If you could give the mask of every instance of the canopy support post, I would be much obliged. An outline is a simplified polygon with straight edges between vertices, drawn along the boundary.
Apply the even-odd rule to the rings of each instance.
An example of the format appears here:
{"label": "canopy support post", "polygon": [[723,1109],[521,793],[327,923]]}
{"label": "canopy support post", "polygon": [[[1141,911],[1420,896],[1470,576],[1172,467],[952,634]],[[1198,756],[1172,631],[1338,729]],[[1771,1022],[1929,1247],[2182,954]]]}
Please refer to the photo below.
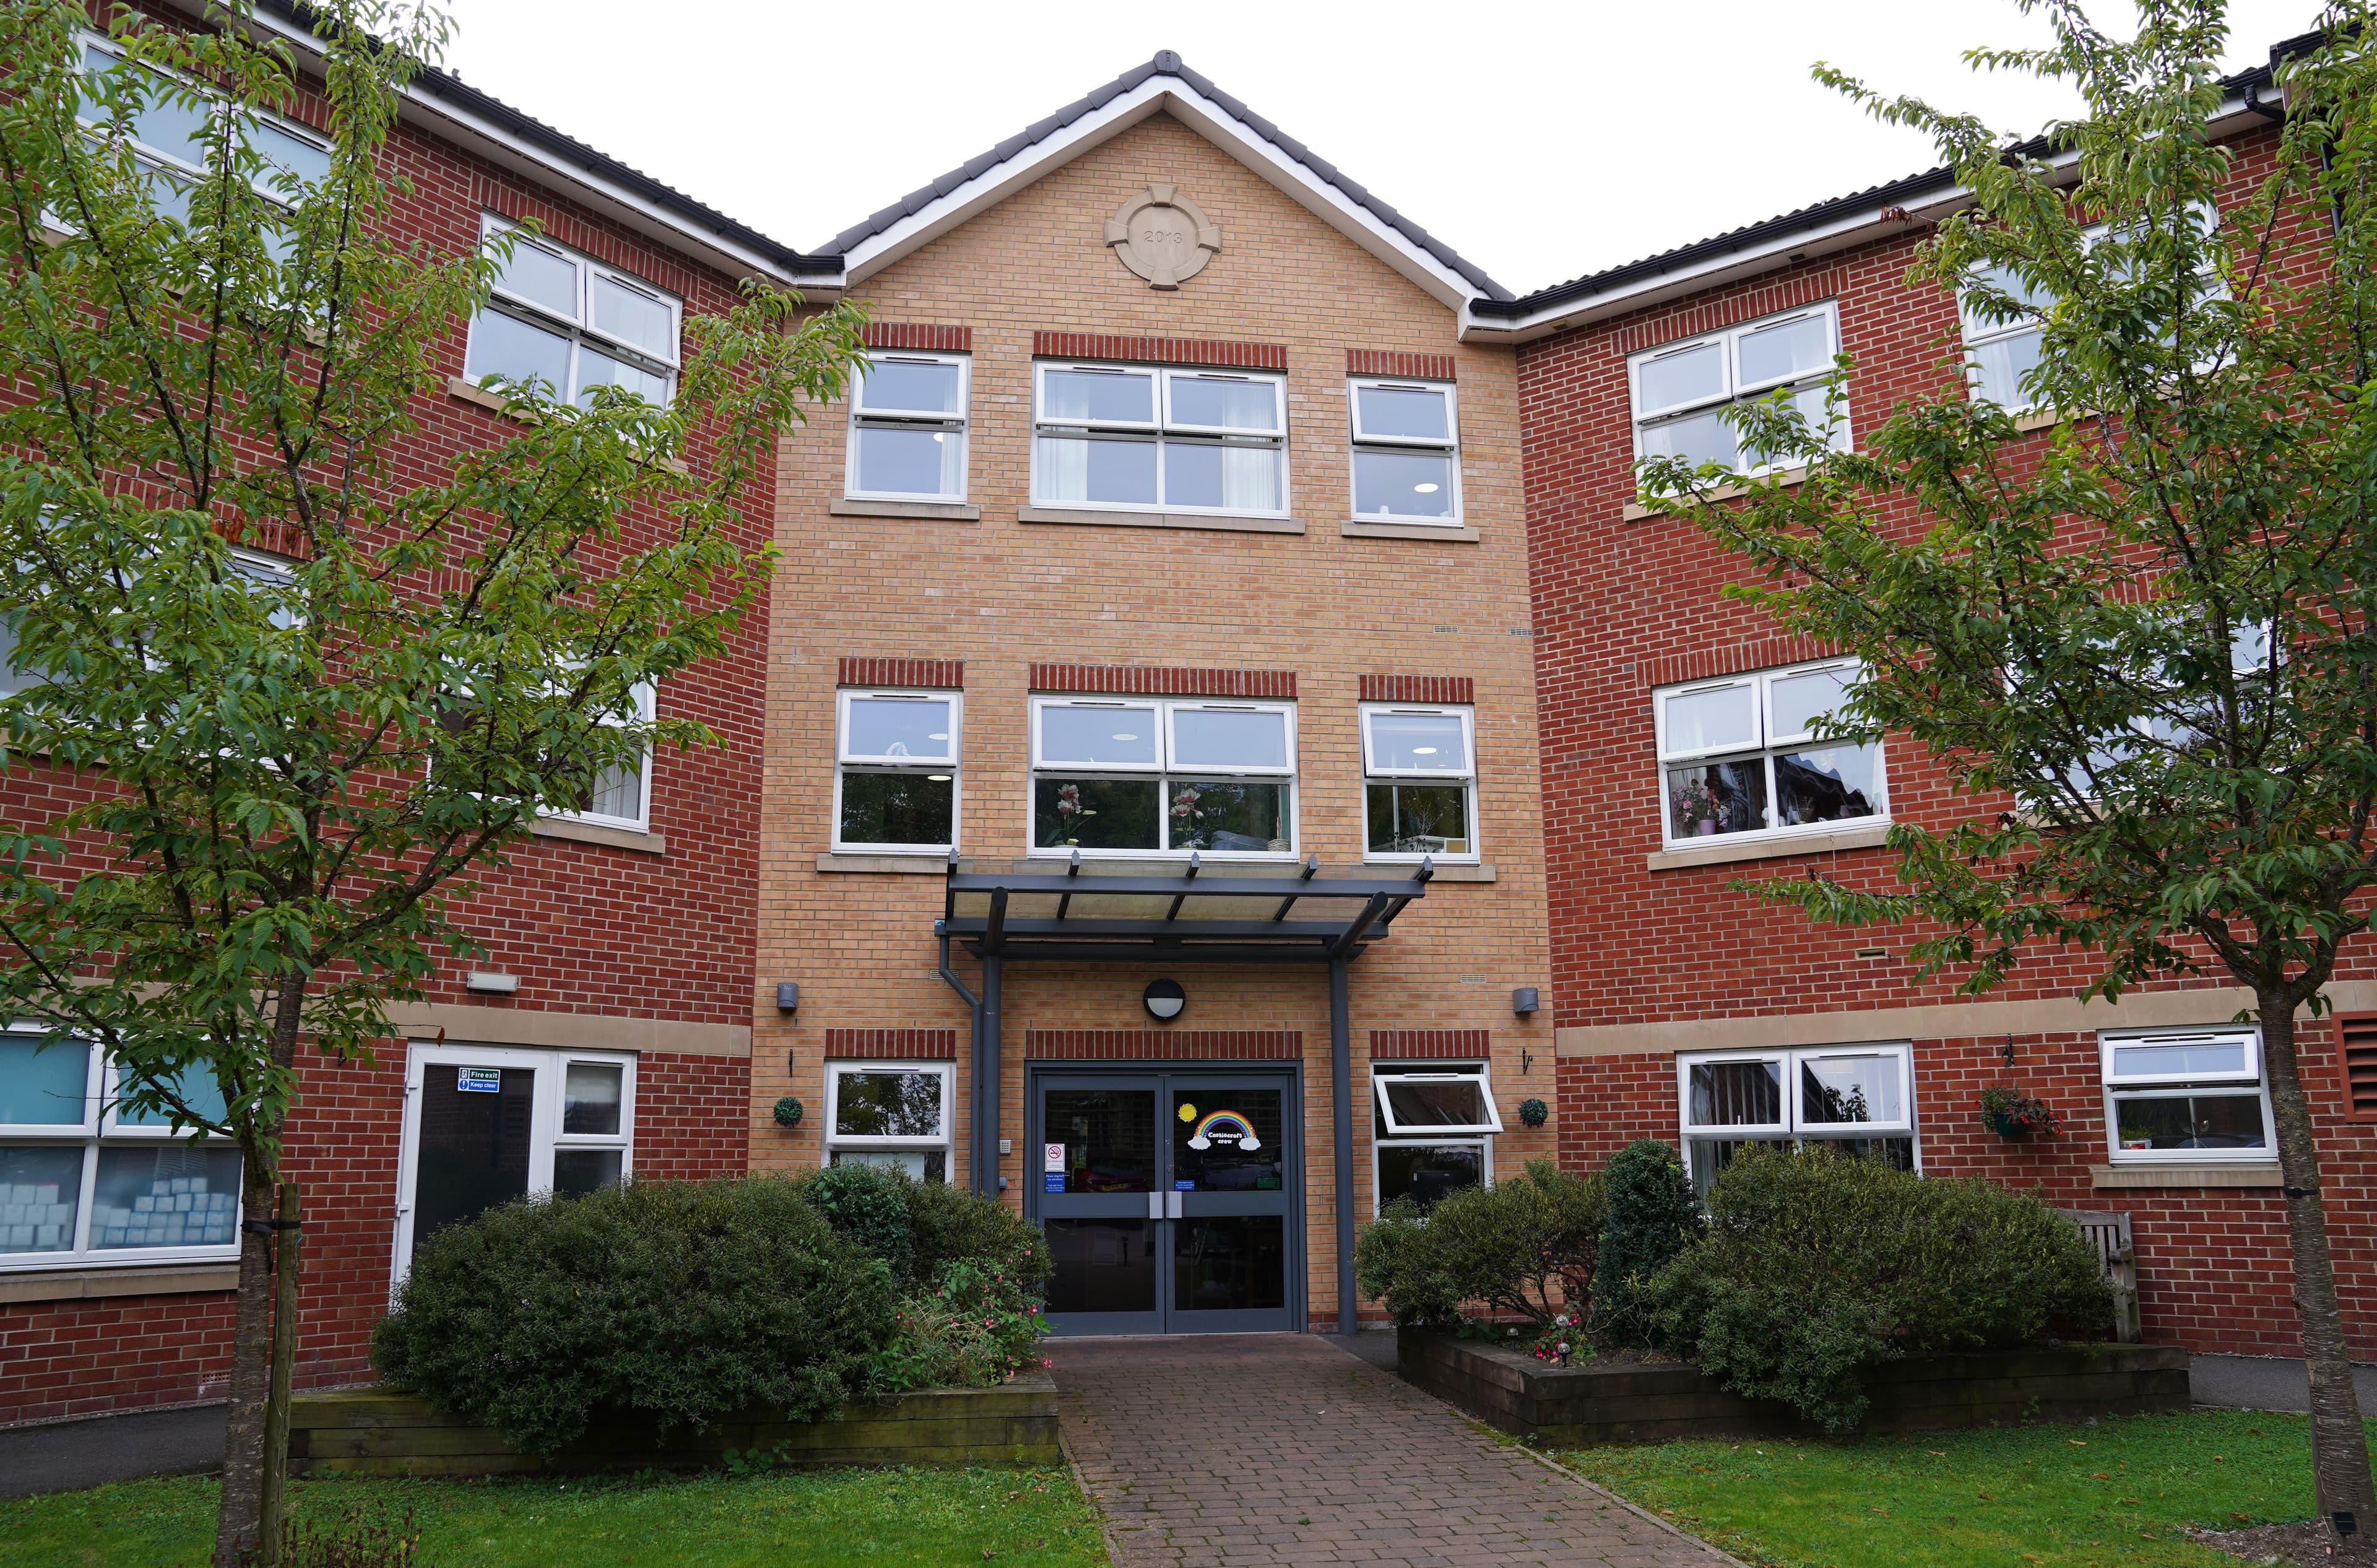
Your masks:
{"label": "canopy support post", "polygon": [[1329,961],[1330,1013],[1337,1240],[1338,1333],[1349,1335],[1356,1331],[1356,1288],[1354,1267],[1356,1232],[1347,955],[1333,952]]}

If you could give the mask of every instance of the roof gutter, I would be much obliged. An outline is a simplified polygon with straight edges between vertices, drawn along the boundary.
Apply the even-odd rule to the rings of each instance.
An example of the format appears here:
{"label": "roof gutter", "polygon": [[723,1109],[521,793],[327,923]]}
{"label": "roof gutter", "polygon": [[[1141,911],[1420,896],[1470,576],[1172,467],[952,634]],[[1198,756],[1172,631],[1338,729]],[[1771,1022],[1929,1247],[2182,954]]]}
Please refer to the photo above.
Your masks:
{"label": "roof gutter", "polygon": [[[567,195],[632,231],[726,274],[799,289],[812,300],[838,298],[844,282],[840,257],[803,255],[525,115],[443,71],[417,71],[401,90],[399,119],[517,174],[564,189]],[[252,33],[285,43],[318,71],[325,56],[322,43],[307,24],[308,12],[286,0],[262,0],[251,15],[236,22]],[[223,14],[205,0],[168,0],[174,8],[201,22],[212,23]]]}

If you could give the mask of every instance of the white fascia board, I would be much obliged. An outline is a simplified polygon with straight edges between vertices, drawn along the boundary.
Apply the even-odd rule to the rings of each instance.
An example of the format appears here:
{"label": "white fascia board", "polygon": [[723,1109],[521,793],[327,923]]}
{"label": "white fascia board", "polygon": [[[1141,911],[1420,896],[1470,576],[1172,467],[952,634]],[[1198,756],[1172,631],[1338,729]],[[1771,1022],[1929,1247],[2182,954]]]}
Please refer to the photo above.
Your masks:
{"label": "white fascia board", "polygon": [[[758,277],[778,285],[799,288],[811,300],[838,298],[842,284],[841,273],[794,276],[723,235],[689,224],[639,196],[616,186],[587,169],[558,161],[478,117],[460,111],[408,82],[399,104],[400,118],[511,171],[542,182],[562,184],[598,210],[679,254],[689,255],[730,277]],[[325,61],[320,40],[309,30],[268,14],[254,12],[237,18],[237,24],[285,43],[317,75]],[[216,13],[210,4],[174,0],[175,7],[200,18]]]}
{"label": "white fascia board", "polygon": [[1400,273],[1450,309],[1458,310],[1476,293],[1474,287],[1336,188],[1178,78],[1159,74],[852,248],[843,262],[851,287],[1158,112],[1166,111]]}

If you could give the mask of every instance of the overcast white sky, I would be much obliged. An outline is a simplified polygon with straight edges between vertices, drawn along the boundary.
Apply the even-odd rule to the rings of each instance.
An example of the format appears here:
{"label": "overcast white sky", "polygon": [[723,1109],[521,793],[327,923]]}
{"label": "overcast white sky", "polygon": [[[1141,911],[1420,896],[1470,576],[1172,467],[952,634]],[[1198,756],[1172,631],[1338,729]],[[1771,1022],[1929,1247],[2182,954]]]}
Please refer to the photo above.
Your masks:
{"label": "overcast white sky", "polygon": [[[460,26],[448,63],[473,84],[787,244],[806,249],[1166,47],[1515,291],[1526,291],[1933,165],[1929,146],[1911,133],[1882,128],[1809,78],[1810,64],[1824,59],[1891,91],[1913,91],[2027,134],[2061,105],[2032,83],[1972,75],[1960,52],[2041,36],[2008,0],[1585,0],[1582,3],[1218,0],[1175,6],[1069,0],[787,5],[753,0],[447,0]],[[2265,60],[2268,45],[2308,26],[2316,0],[2232,0],[2232,69]]]}

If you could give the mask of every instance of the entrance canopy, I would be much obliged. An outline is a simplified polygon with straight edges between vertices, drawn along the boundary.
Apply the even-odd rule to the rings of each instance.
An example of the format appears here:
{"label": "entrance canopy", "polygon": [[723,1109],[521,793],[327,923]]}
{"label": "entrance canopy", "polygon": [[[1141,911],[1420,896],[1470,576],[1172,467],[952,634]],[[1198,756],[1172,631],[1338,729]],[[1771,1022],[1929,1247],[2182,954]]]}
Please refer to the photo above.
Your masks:
{"label": "entrance canopy", "polygon": [[959,940],[968,952],[985,959],[1245,964],[1351,961],[1387,935],[1393,920],[1411,903],[1425,896],[1434,866],[1425,860],[1409,878],[1322,878],[1316,856],[1296,871],[1216,869],[1192,854],[1185,874],[1085,875],[1078,850],[1066,868],[1024,874],[960,871],[957,855],[950,856],[943,916],[936,935]]}

